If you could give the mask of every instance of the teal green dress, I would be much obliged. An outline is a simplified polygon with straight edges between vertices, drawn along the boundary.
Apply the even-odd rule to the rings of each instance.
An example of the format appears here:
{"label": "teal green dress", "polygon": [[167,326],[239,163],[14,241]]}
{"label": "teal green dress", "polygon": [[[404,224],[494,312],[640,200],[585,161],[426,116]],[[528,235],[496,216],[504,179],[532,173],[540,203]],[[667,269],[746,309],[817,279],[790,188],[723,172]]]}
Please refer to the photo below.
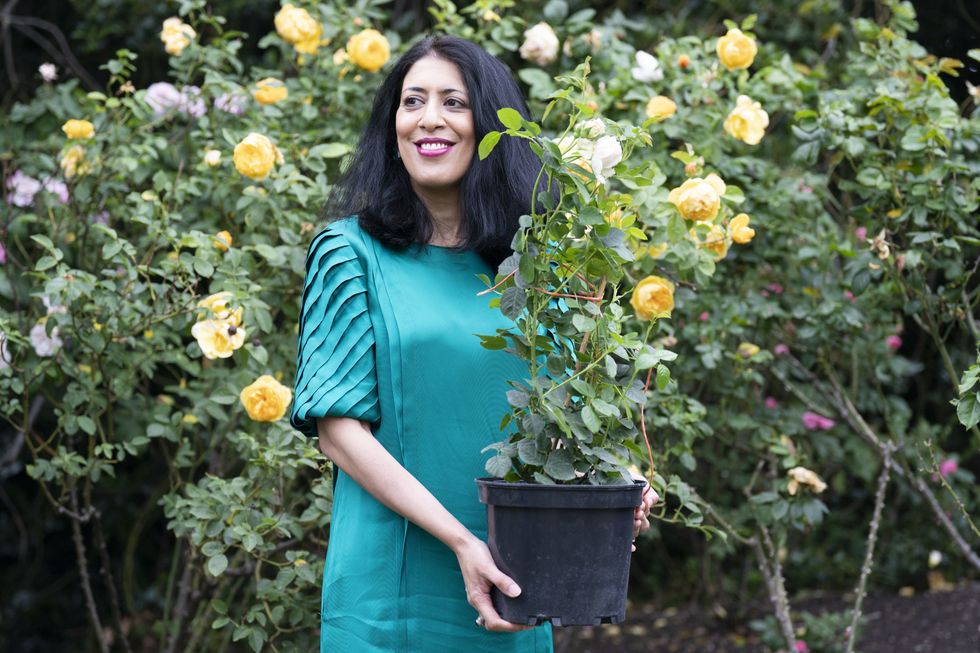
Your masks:
{"label": "teal green dress", "polygon": [[[485,476],[483,446],[500,439],[499,422],[507,409],[506,380],[526,377],[526,367],[508,352],[484,350],[475,334],[490,334],[507,325],[506,317],[488,307],[488,297],[476,294],[486,288],[476,275],[493,273],[476,253],[428,245],[399,252],[387,248],[360,229],[354,217],[334,222],[317,235],[310,247],[300,323],[292,425],[315,438],[317,416],[342,416],[368,421],[377,440],[477,537],[486,540],[486,509],[479,501],[474,478]],[[341,470],[337,470],[321,607],[321,653],[553,653],[551,624],[518,633],[491,633],[474,625],[477,613],[466,601],[464,582],[454,553],[431,535],[382,505]]]}

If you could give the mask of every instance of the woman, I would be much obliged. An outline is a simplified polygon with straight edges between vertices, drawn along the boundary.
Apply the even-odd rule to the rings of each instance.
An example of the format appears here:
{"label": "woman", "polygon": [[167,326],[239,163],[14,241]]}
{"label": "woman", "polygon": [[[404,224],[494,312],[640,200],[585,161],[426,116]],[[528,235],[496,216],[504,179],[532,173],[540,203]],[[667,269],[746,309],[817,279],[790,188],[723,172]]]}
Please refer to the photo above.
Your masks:
{"label": "woman", "polygon": [[[506,410],[506,380],[523,378],[528,371],[515,356],[482,348],[474,335],[509,325],[499,312],[488,309],[477,274],[492,274],[507,254],[521,214],[528,212],[538,161],[522,141],[505,138],[486,161],[479,161],[475,151],[484,134],[497,126],[496,109],[509,106],[528,116],[522,95],[506,66],[474,44],[456,37],[438,36],[421,40],[399,59],[380,88],[352,162],[333,194],[333,215],[353,215],[328,225],[311,243],[300,324],[298,364],[292,424],[320,441],[321,450],[336,464],[334,502],[323,590],[321,648],[323,652],[383,653],[545,653],[553,650],[550,624],[533,628],[502,621],[489,599],[491,585],[512,597],[521,593],[518,585],[495,566],[485,542],[487,522],[473,480],[484,475],[482,447],[499,439],[499,422]],[[637,530],[647,526],[648,504],[637,510]]]}

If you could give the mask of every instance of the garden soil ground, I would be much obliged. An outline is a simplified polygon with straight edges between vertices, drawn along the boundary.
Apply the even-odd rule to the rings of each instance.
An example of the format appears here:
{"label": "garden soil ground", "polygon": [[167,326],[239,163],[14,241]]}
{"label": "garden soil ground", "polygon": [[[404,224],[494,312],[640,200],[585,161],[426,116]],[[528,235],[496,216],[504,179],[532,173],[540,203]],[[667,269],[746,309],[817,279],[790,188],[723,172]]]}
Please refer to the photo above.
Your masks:
{"label": "garden soil ground", "polygon": [[[653,603],[629,606],[626,623],[618,626],[555,628],[555,652],[561,653],[763,653],[767,650],[747,624],[753,618],[765,615],[764,606],[759,606],[759,612],[743,622],[719,619],[702,608],[660,609]],[[864,613],[867,619],[863,635],[856,648],[861,653],[980,653],[980,582],[961,586],[952,591],[916,594],[910,597],[879,595],[866,598]],[[794,603],[795,610],[817,613],[847,610],[851,604],[842,597],[799,600]]]}

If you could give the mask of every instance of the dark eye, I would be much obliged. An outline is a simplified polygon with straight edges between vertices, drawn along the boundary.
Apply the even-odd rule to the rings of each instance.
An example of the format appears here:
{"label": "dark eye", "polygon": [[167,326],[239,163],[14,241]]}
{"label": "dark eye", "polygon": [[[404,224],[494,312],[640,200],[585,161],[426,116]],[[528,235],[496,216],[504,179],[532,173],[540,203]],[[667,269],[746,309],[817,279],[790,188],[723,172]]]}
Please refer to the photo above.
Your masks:
{"label": "dark eye", "polygon": [[418,100],[418,98],[414,96],[410,96],[403,101],[403,105],[406,106],[414,106],[414,105]]}
{"label": "dark eye", "polygon": [[449,98],[446,102],[449,106],[453,107],[457,107],[461,108],[466,106],[465,102],[456,98]]}

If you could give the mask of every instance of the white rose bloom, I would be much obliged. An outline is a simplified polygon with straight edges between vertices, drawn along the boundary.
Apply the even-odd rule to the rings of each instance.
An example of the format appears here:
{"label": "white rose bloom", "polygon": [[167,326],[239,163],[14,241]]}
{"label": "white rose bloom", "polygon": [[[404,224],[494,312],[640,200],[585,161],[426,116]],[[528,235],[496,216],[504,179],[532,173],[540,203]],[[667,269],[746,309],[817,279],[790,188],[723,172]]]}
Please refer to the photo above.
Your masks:
{"label": "white rose bloom", "polygon": [[584,136],[590,138],[597,138],[605,133],[605,125],[601,118],[594,118],[580,124],[580,132]]}
{"label": "white rose bloom", "polygon": [[67,313],[67,310],[65,306],[58,304],[54,304],[51,300],[46,294],[41,297],[42,302],[47,310],[47,316],[56,313]]}
{"label": "white rose bloom", "polygon": [[216,167],[220,164],[221,156],[221,151],[214,149],[210,149],[205,152],[204,159],[205,163],[210,167]]}
{"label": "white rose bloom", "polygon": [[52,82],[57,80],[57,67],[52,63],[43,63],[39,66],[38,71],[45,82]]}
{"label": "white rose bloom", "polygon": [[596,141],[591,156],[591,165],[593,173],[600,184],[604,184],[615,166],[622,160],[623,154],[621,146],[616,138],[612,136],[603,136]]}
{"label": "white rose bloom", "polygon": [[59,336],[59,331],[58,327],[54,327],[49,337],[46,331],[45,324],[42,320],[33,326],[30,332],[30,340],[33,347],[38,356],[45,357],[49,357],[54,356],[61,347],[63,343]]}
{"label": "white rose bloom", "polygon": [[535,63],[540,66],[544,66],[553,62],[557,59],[559,47],[559,40],[552,27],[545,22],[541,22],[524,32],[525,42],[521,45],[519,52],[522,58]]}
{"label": "white rose bloom", "polygon": [[664,76],[663,71],[658,60],[655,57],[644,51],[638,51],[634,54],[637,65],[631,69],[631,73],[634,79],[640,82],[645,83],[657,82],[662,80]]}

